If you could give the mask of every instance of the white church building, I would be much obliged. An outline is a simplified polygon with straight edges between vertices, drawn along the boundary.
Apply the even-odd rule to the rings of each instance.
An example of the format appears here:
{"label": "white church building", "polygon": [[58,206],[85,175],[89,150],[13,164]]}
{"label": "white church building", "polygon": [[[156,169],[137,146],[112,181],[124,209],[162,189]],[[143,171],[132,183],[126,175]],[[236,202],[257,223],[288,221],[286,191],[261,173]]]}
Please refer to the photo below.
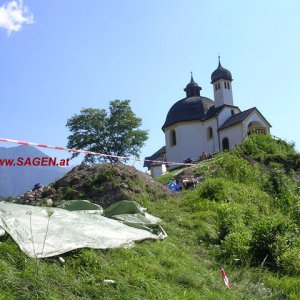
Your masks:
{"label": "white church building", "polygon": [[168,169],[174,168],[174,165],[168,165],[164,162],[183,162],[188,159],[198,160],[203,153],[209,155],[217,152],[229,150],[239,144],[251,134],[269,134],[271,125],[269,123],[256,107],[243,111],[233,104],[233,100],[232,83],[233,79],[230,71],[222,67],[219,57],[219,63],[217,69],[211,74],[211,83],[213,87],[214,95],[214,100],[201,96],[200,92],[202,89],[194,80],[192,75],[190,81],[185,88],[186,97],[176,102],[170,109],[163,124],[162,129],[165,135],[165,146],[160,149],[150,157],[146,157],[144,167],[148,167],[153,177],[160,175]]}

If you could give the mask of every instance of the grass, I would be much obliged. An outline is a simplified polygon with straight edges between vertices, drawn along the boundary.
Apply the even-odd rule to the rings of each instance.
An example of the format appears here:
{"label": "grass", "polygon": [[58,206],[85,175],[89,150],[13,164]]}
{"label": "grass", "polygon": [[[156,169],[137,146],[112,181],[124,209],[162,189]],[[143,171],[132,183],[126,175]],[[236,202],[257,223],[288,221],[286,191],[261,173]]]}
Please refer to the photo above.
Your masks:
{"label": "grass", "polygon": [[[8,237],[3,238],[0,247],[0,273],[2,277],[0,284],[0,299],[52,299],[248,299],[250,293],[253,299],[277,299],[278,295],[284,295],[288,293],[285,289],[274,288],[274,281],[277,286],[280,279],[269,278],[261,282],[260,270],[244,266],[226,265],[217,260],[214,254],[218,248],[214,245],[205,245],[199,241],[194,226],[194,215],[186,211],[182,200],[171,198],[159,204],[150,202],[146,199],[140,199],[141,203],[149,207],[150,212],[160,216],[164,220],[163,226],[170,236],[163,241],[145,241],[138,244],[133,249],[115,249],[104,251],[88,249],[77,250],[63,256],[66,262],[63,266],[56,259],[40,260],[39,265],[39,277],[36,273],[35,260],[27,257],[19,250],[17,245]],[[219,272],[220,267],[224,267],[227,272],[232,285],[231,291],[226,289]],[[115,280],[115,284],[104,283],[105,278]],[[300,282],[295,279],[295,284]]]}
{"label": "grass", "polygon": [[[140,195],[135,199],[150,212],[163,220],[162,225],[169,237],[162,241],[142,241],[129,250],[124,248],[105,250],[81,249],[62,255],[66,262],[62,265],[57,258],[39,260],[37,276],[35,259],[29,258],[22,253],[14,241],[8,236],[2,237],[0,243],[0,299],[141,299],[290,299],[300,299],[300,275],[297,271],[297,255],[300,251],[299,229],[297,225],[298,214],[294,213],[295,202],[299,204],[299,194],[294,190],[298,185],[291,181],[286,181],[287,174],[277,174],[275,178],[272,170],[243,158],[238,154],[227,153],[218,155],[214,161],[194,167],[197,173],[202,173],[206,179],[196,189],[182,192],[181,197],[164,198],[159,201],[152,201],[144,195]],[[226,271],[232,287],[230,291],[226,289],[219,270],[223,267]],[[158,181],[165,182],[179,170],[174,170],[169,174],[162,176]],[[286,147],[281,144],[281,158],[284,158]],[[256,244],[269,254],[262,266],[263,261],[266,256]],[[107,278],[116,283],[106,283]],[[294,249],[293,255],[287,256]],[[265,142],[263,147],[268,148]]]}

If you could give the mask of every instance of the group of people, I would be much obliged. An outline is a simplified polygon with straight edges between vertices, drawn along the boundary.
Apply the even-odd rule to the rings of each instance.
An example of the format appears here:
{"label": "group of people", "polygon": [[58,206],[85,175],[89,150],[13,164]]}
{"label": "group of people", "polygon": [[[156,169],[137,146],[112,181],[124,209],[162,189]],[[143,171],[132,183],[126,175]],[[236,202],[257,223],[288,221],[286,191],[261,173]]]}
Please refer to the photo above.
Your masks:
{"label": "group of people", "polygon": [[[205,152],[202,152],[202,153],[199,157],[198,161],[201,161],[205,160],[210,159],[214,156],[213,155],[209,153],[209,154]],[[194,162],[190,157],[188,158],[183,162],[188,164],[191,163],[193,163]]]}
{"label": "group of people", "polygon": [[174,191],[180,191],[184,188],[185,189],[189,189],[190,187],[194,187],[193,188],[197,185],[198,181],[196,178],[190,177],[189,178],[185,178],[180,180],[176,180],[175,178],[170,179],[168,183],[168,186],[169,190]]}

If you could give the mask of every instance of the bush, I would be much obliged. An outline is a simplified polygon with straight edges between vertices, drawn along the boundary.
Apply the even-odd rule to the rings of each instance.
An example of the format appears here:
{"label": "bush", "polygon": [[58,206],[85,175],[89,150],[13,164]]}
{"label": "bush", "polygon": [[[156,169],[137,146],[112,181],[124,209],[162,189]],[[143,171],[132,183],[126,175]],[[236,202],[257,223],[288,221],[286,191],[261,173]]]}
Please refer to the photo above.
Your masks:
{"label": "bush", "polygon": [[206,177],[213,178],[219,178],[228,179],[237,183],[243,183],[253,185],[255,185],[262,188],[267,180],[267,175],[261,168],[259,164],[249,161],[243,158],[239,157],[233,152],[228,153],[222,153],[218,155],[215,161],[211,164],[211,168],[207,172]]}
{"label": "bush", "polygon": [[227,234],[225,238],[221,244],[221,249],[223,253],[224,257],[227,257],[235,259],[240,259],[242,263],[245,263],[249,261],[250,257],[249,252],[252,235],[252,231],[243,224],[239,224],[233,228],[229,234]]}
{"label": "bush", "polygon": [[279,236],[284,234],[287,229],[284,216],[278,213],[271,216],[262,215],[260,220],[256,223],[254,223],[252,229],[253,233],[252,238],[250,245],[250,249],[253,255],[253,261],[256,265],[260,265],[265,259],[269,266],[274,268],[276,264],[276,242]]}
{"label": "bush", "polygon": [[275,201],[274,200],[275,205],[281,209],[284,213],[288,213],[296,204],[299,199],[299,190],[297,182],[288,176],[284,171],[281,165],[276,163],[271,163],[269,171],[269,178],[265,186],[265,190],[273,196]]}
{"label": "bush", "polygon": [[268,165],[273,162],[282,164],[287,171],[294,170],[300,170],[300,155],[295,151],[294,147],[294,143],[287,143],[286,141],[272,138],[270,135],[254,135],[250,137],[240,145],[233,150],[234,153],[240,155],[245,155],[259,162],[264,163]]}
{"label": "bush", "polygon": [[284,252],[282,254],[277,260],[278,265],[281,270],[286,274],[293,275],[300,275],[300,253],[299,249],[300,245],[297,246],[299,247],[293,247],[289,249],[288,249]]}

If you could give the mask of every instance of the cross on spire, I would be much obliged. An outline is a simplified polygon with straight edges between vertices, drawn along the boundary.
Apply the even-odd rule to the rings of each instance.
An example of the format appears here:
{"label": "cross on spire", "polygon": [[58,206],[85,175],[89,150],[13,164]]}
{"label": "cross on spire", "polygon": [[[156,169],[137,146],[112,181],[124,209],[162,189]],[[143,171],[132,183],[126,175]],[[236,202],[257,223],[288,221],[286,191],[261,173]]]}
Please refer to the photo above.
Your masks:
{"label": "cross on spire", "polygon": [[191,73],[191,82],[194,82],[192,70]]}

